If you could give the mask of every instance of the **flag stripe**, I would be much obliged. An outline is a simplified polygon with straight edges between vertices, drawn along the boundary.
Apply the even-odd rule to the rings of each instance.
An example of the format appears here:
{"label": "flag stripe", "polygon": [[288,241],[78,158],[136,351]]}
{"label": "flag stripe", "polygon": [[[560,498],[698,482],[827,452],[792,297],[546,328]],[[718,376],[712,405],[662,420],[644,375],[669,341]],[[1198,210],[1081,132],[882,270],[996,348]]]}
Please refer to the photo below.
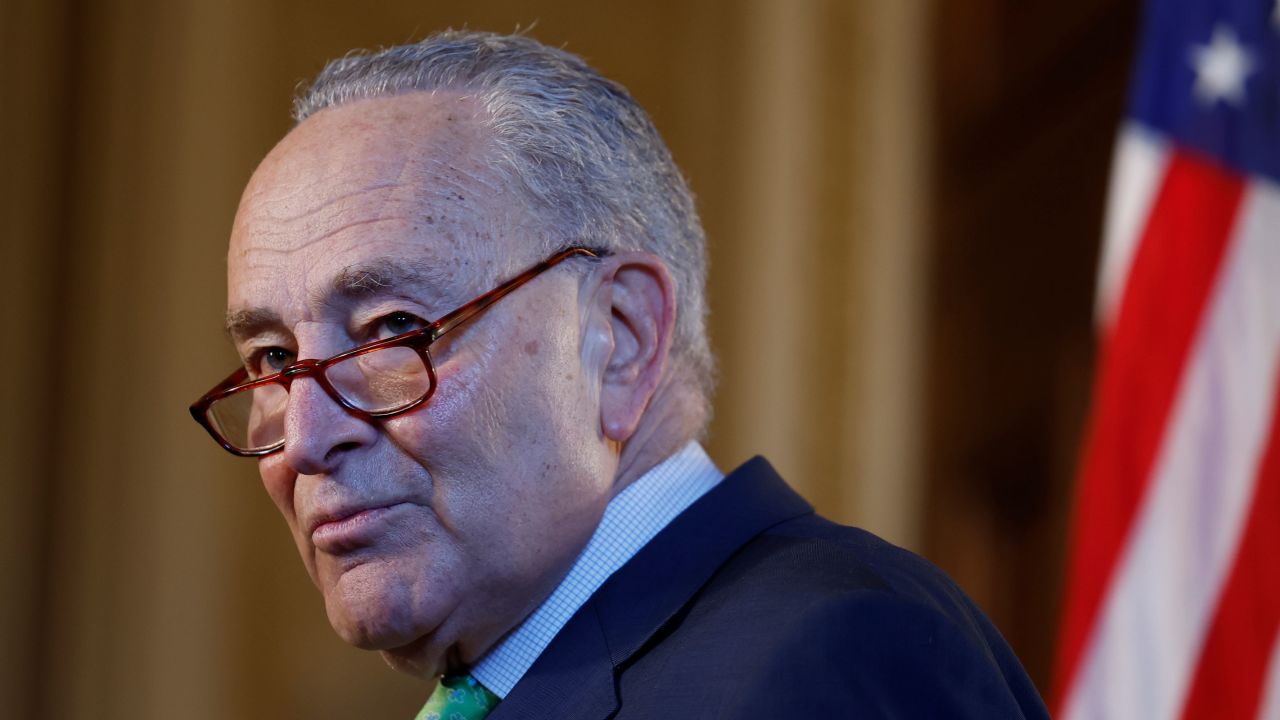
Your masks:
{"label": "flag stripe", "polygon": [[1241,180],[1200,158],[1174,151],[1135,256],[1112,330],[1105,336],[1095,391],[1092,425],[1076,502],[1078,515],[1089,518],[1088,527],[1077,526],[1072,545],[1071,580],[1058,666],[1057,697],[1066,698],[1111,577],[1143,495],[1194,336],[1219,267],[1242,192]]}
{"label": "flag stripe", "polygon": [[1099,328],[1105,333],[1111,328],[1119,300],[1136,251],[1167,168],[1167,143],[1149,130],[1135,123],[1126,123],[1119,134],[1112,165],[1097,291],[1096,310]]}
{"label": "flag stripe", "polygon": [[1280,720],[1280,638],[1277,638],[1273,645],[1264,690],[1264,695],[1261,708],[1258,714],[1258,720]]}
{"label": "flag stripe", "polygon": [[1240,544],[1259,467],[1266,450],[1280,358],[1280,314],[1274,313],[1273,280],[1280,275],[1280,243],[1273,242],[1274,228],[1280,225],[1280,191],[1254,184],[1245,197],[1200,328],[1150,476],[1150,485],[1118,563],[1061,717],[1172,719],[1180,715],[1213,614]]}
{"label": "flag stripe", "polygon": [[1280,574],[1275,566],[1280,549],[1280,426],[1273,417],[1268,451],[1261,469],[1245,535],[1223,598],[1217,610],[1183,716],[1186,720],[1253,717],[1258,709],[1271,651],[1280,621]]}

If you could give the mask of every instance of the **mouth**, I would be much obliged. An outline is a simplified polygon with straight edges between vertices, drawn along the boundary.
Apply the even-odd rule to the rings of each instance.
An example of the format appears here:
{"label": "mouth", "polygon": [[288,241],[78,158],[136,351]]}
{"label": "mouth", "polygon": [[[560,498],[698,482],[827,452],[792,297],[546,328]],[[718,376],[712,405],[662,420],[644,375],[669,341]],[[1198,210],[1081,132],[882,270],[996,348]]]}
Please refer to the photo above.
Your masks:
{"label": "mouth", "polygon": [[398,514],[406,509],[409,503],[399,502],[388,505],[348,509],[322,514],[313,523],[310,534],[312,544],[317,550],[331,554],[345,553],[371,545],[388,530],[390,524]]}

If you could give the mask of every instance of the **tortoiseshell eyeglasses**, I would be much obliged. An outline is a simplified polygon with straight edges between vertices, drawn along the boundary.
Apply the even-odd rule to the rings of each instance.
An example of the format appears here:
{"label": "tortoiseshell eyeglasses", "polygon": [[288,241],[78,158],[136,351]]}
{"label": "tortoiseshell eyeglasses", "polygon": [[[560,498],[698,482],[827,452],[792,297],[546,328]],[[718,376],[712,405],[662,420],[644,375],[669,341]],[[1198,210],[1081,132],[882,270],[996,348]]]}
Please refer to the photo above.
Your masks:
{"label": "tortoiseshell eyeglasses", "polygon": [[191,415],[225,450],[242,457],[259,457],[278,451],[285,444],[285,419],[289,389],[294,380],[311,376],[347,413],[367,421],[395,416],[420,406],[431,397],[438,383],[429,348],[437,339],[544,272],[575,255],[598,258],[601,253],[582,247],[573,247],[557,253],[422,328],[348,350],[323,360],[308,359],[296,361],[273,374],[251,379],[247,368],[241,367],[190,406]]}

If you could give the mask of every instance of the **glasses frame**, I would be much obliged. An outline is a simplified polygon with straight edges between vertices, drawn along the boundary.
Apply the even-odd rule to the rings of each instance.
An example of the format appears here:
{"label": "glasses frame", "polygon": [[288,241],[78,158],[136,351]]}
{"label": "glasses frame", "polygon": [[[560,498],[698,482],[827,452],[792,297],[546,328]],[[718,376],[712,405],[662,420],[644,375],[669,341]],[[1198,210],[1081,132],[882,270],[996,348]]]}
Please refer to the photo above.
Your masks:
{"label": "glasses frame", "polygon": [[[260,457],[271,454],[284,447],[284,439],[263,448],[243,450],[230,443],[217,429],[208,414],[214,403],[235,394],[268,385],[281,385],[288,392],[293,381],[309,376],[347,413],[367,422],[395,416],[412,410],[426,403],[434,394],[437,384],[437,376],[429,350],[432,343],[451,330],[471,319],[504,297],[549,269],[570,258],[580,256],[600,259],[604,252],[576,245],[560,251],[420,329],[355,347],[322,360],[312,359],[299,360],[273,374],[250,380],[247,368],[240,367],[189,407],[191,415],[224,450],[241,457]],[[378,412],[370,412],[355,406],[338,392],[326,376],[327,369],[343,361],[378,350],[402,346],[411,348],[418,352],[426,367],[429,380],[428,389],[422,397],[401,407]]]}

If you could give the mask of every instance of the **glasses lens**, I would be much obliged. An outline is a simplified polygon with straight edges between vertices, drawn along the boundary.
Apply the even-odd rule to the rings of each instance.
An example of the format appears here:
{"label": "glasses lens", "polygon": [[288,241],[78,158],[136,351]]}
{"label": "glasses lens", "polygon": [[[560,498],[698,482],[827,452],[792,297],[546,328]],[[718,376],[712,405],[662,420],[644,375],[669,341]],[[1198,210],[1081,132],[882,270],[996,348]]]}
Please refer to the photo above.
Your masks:
{"label": "glasses lens", "polygon": [[253,451],[267,448],[280,442],[284,436],[284,419],[288,396],[286,390],[278,384],[270,384],[243,390],[214,402],[207,413],[216,431],[232,445],[243,451]]}
{"label": "glasses lens", "polygon": [[408,347],[399,346],[385,348],[352,357],[329,367],[326,372],[327,379],[347,401],[364,411],[375,414],[394,411],[421,400],[430,391],[431,377],[425,361],[418,351]]}

